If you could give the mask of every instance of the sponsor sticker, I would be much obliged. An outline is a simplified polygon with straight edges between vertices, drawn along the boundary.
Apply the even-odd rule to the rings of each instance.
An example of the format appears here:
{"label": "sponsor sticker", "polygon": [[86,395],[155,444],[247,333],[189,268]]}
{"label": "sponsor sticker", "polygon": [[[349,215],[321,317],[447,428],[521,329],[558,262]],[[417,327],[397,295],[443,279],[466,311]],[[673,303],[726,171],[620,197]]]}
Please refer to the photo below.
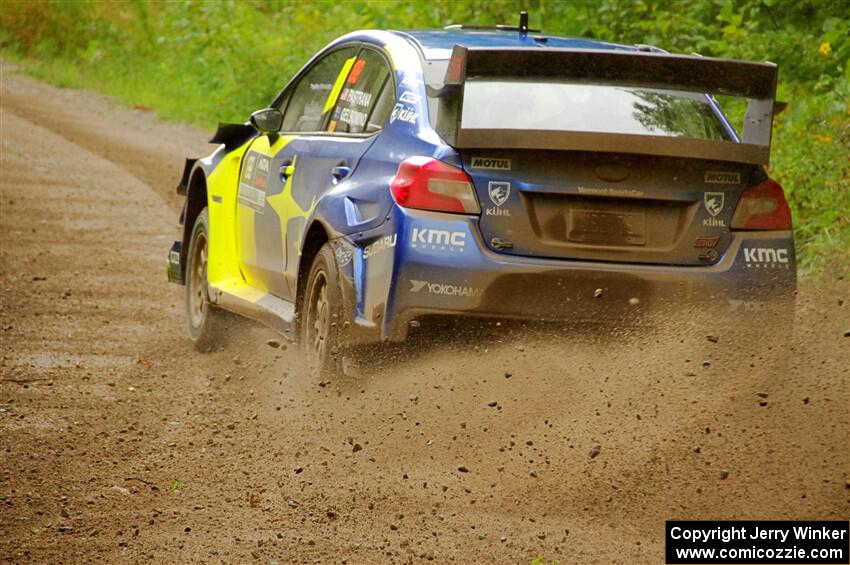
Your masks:
{"label": "sponsor sticker", "polygon": [[416,88],[422,85],[422,81],[418,78],[412,75],[405,75],[401,81],[400,86],[408,88]]}
{"label": "sponsor sticker", "polygon": [[397,120],[415,125],[418,115],[413,108],[408,107],[401,103],[396,103],[391,113],[390,119],[390,123],[394,123]]}
{"label": "sponsor sticker", "polygon": [[397,238],[397,234],[391,234],[383,237],[364,247],[363,254],[364,259],[367,259],[376,255],[381,252],[396,246]]}
{"label": "sponsor sticker", "polygon": [[510,194],[511,188],[510,182],[502,181],[490,181],[488,185],[488,193],[491,200],[495,206],[499,207],[507,200]]}
{"label": "sponsor sticker", "polygon": [[502,158],[480,157],[473,157],[471,167],[476,169],[499,170],[512,170],[512,163],[511,159]]}
{"label": "sponsor sticker", "polygon": [[265,192],[254,187],[244,184],[240,184],[238,195],[238,200],[240,204],[251,208],[256,212],[260,214],[264,213],[265,199]]}
{"label": "sponsor sticker", "polygon": [[772,269],[779,268],[789,269],[789,250],[785,248],[750,247],[744,249],[744,261],[748,268],[768,268]]}
{"label": "sponsor sticker", "polygon": [[413,228],[411,234],[411,240],[410,244],[412,248],[427,250],[439,250],[457,252],[463,252],[465,247],[466,232],[426,228]]}
{"label": "sponsor sticker", "polygon": [[424,290],[433,295],[455,297],[471,298],[480,296],[483,291],[479,288],[452,284],[411,279],[410,293],[417,293]]}
{"label": "sponsor sticker", "polygon": [[337,263],[340,268],[344,267],[350,263],[353,257],[353,250],[347,246],[341,244],[336,247],[334,251]]}
{"label": "sponsor sticker", "polygon": [[349,84],[355,84],[359,79],[362,72],[365,68],[366,64],[366,60],[362,59],[358,59],[354,64],[351,70],[346,82]]}
{"label": "sponsor sticker", "polygon": [[722,212],[725,201],[725,192],[706,192],[704,195],[704,203],[706,211],[713,217],[715,217]]}
{"label": "sponsor sticker", "polygon": [[264,210],[266,196],[265,191],[268,185],[271,160],[271,157],[252,151],[247,155],[243,169],[242,178],[238,190],[238,202],[242,205],[252,208],[256,212],[262,214]]}
{"label": "sponsor sticker", "polygon": [[405,91],[400,94],[399,101],[401,102],[411,104],[415,104],[419,102],[420,98],[421,97],[417,94],[409,91]]}
{"label": "sponsor sticker", "polygon": [[243,181],[247,181],[253,178],[254,172],[255,167],[258,154],[255,152],[250,152],[246,158],[244,167],[243,172]]}
{"label": "sponsor sticker", "polygon": [[716,236],[710,237],[705,236],[703,237],[699,237],[694,240],[694,248],[712,248],[716,247],[717,243],[719,242],[720,236]]}
{"label": "sponsor sticker", "polygon": [[271,158],[266,156],[262,155],[258,157],[256,168],[253,179],[253,185],[258,188],[264,190],[267,188],[268,182]]}
{"label": "sponsor sticker", "polygon": [[704,178],[704,182],[710,184],[740,184],[741,180],[739,172],[706,171]]}
{"label": "sponsor sticker", "polygon": [[711,217],[702,219],[702,227],[726,227],[725,220],[718,218]]}
{"label": "sponsor sticker", "polygon": [[369,92],[365,92],[360,90],[349,88],[344,88],[340,96],[340,100],[348,103],[353,106],[369,107],[373,95]]}
{"label": "sponsor sticker", "polygon": [[358,127],[362,127],[366,123],[367,115],[365,112],[361,112],[350,108],[343,108],[339,117],[339,121]]}
{"label": "sponsor sticker", "polygon": [[594,187],[578,186],[577,191],[581,194],[624,197],[643,197],[645,192],[638,190],[632,189],[601,187]]}
{"label": "sponsor sticker", "polygon": [[724,219],[717,217],[723,210],[725,203],[725,192],[704,192],[704,206],[710,217],[702,219],[702,227],[727,227]]}

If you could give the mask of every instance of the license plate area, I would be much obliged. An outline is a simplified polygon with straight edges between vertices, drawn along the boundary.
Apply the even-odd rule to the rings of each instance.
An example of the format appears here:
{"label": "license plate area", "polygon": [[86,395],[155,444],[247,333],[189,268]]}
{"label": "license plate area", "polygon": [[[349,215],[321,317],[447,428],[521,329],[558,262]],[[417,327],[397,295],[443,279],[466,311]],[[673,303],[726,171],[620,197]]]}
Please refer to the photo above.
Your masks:
{"label": "license plate area", "polygon": [[620,246],[624,245],[641,246],[646,245],[646,211],[617,211],[580,208],[574,208],[569,211],[567,230],[567,240],[576,243]]}

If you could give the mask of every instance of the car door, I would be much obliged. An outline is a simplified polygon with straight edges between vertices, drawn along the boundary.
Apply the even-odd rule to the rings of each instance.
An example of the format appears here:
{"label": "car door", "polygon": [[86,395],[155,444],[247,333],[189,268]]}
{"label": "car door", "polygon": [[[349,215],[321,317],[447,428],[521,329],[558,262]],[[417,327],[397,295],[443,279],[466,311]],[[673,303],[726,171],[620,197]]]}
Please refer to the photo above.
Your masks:
{"label": "car door", "polygon": [[287,276],[292,289],[297,283],[301,245],[307,229],[306,221],[321,196],[332,190],[344,194],[354,190],[359,182],[354,175],[358,164],[389,117],[395,97],[394,83],[388,62],[382,54],[374,49],[365,46],[360,51],[341,87],[332,113],[328,118],[325,133],[300,138],[294,146],[296,163],[292,188],[292,200],[306,213],[292,216],[287,227]]}
{"label": "car door", "polygon": [[310,203],[301,198],[295,200],[293,188],[299,143],[304,136],[314,135],[324,130],[341,88],[336,85],[343,81],[356,60],[357,46],[349,45],[332,51],[314,63],[297,81],[292,87],[287,88],[277,105],[284,114],[281,134],[261,135],[254,139],[243,158],[238,191],[236,218],[236,232],[240,269],[248,284],[263,291],[288,299],[294,298],[294,288],[290,289],[285,276],[287,252],[287,228],[292,218],[307,217]]}
{"label": "car door", "polygon": [[388,63],[379,52],[368,48],[356,49],[349,47],[333,51],[311,67],[286,98],[283,124],[279,135],[258,137],[245,155],[243,173],[249,173],[252,155],[269,175],[262,212],[244,210],[246,257],[253,258],[252,274],[256,280],[254,285],[280,297],[294,301],[300,253],[309,218],[320,196],[333,188],[343,188],[389,114],[395,91]]}

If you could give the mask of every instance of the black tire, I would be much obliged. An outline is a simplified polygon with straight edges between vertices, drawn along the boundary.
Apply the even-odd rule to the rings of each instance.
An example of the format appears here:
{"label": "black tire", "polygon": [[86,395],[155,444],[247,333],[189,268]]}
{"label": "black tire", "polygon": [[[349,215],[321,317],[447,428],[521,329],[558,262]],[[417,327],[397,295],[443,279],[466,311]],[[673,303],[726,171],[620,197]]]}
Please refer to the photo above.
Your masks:
{"label": "black tire", "polygon": [[187,255],[185,281],[185,305],[188,333],[196,349],[203,352],[208,351],[219,343],[224,331],[224,312],[210,304],[208,292],[207,265],[209,234],[209,224],[208,211],[205,207],[198,216],[193,227]]}
{"label": "black tire", "polygon": [[329,244],[325,244],[314,258],[307,281],[302,308],[303,315],[300,326],[300,344],[308,367],[312,374],[320,378],[332,378],[342,375],[343,344],[341,339],[342,301],[339,273],[332,248]]}

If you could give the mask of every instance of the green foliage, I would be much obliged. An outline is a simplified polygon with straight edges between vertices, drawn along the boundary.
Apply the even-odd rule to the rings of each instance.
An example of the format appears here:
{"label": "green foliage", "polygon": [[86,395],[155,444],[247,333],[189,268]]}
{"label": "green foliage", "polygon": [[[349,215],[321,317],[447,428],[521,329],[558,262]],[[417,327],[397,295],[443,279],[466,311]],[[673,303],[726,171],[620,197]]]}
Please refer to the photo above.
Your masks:
{"label": "green foliage", "polygon": [[178,480],[174,479],[176,480],[172,480],[168,487],[168,491],[177,491],[182,489],[186,487],[186,483],[184,481]]}
{"label": "green foliage", "polygon": [[[205,0],[130,0],[107,2],[92,0],[4,0],[0,14],[0,47],[4,56],[20,60],[28,72],[60,85],[99,89],[131,105],[155,109],[161,117],[212,127],[216,121],[242,121],[255,109],[265,106],[303,64],[329,40],[352,30],[372,28],[434,28],[457,22],[476,24],[514,23],[521,8],[530,11],[530,24],[552,34],[581,36],[615,42],[652,44],[674,52],[776,62],[780,69],[779,99],[789,101],[788,109],[776,120],[772,173],[786,187],[794,213],[800,254],[807,269],[816,271],[831,262],[850,265],[850,131],[850,33],[850,3],[845,0],[520,0],[416,0],[404,3],[379,1]],[[733,115],[742,116],[741,108],[731,107]]]}
{"label": "green foliage", "polygon": [[559,565],[560,562],[557,560],[547,560],[543,555],[539,555],[531,561],[531,565]]}
{"label": "green foliage", "polygon": [[787,190],[795,221],[795,236],[798,249],[802,250],[804,274],[818,273],[826,267],[845,273],[850,265],[850,84],[846,81],[836,81],[827,93],[810,95],[801,89],[792,98],[792,109],[778,117],[774,131],[772,174]]}

